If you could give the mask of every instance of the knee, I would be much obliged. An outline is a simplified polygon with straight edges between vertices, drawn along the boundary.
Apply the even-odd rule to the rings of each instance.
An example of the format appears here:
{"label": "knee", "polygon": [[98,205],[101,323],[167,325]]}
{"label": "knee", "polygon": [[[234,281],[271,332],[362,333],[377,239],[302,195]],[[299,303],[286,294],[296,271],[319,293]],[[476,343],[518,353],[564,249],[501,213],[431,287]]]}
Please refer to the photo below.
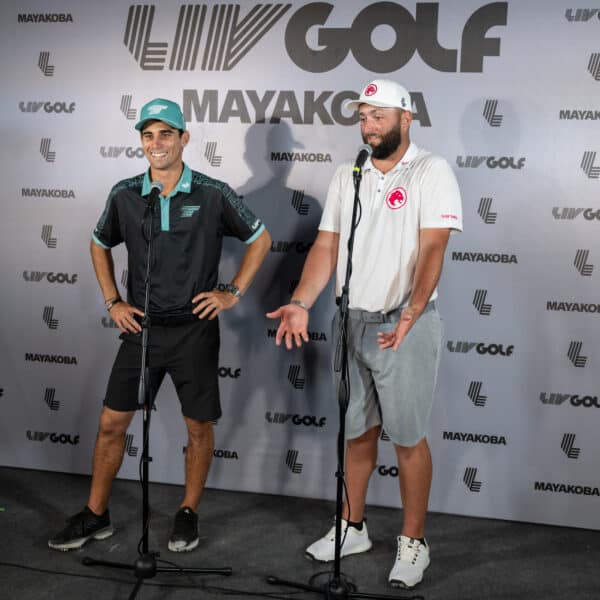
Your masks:
{"label": "knee", "polygon": [[132,413],[126,412],[122,413],[105,408],[102,412],[99,423],[98,435],[102,437],[115,437],[124,436],[131,421]]}

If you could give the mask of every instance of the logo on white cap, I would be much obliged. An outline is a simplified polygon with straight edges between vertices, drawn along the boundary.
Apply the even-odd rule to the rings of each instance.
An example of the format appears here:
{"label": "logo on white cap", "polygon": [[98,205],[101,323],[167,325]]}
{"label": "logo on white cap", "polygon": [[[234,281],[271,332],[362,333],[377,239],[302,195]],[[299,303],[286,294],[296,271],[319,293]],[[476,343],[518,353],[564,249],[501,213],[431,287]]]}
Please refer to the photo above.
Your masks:
{"label": "logo on white cap", "polygon": [[371,96],[377,93],[378,89],[376,84],[375,83],[371,83],[365,88],[364,95],[367,96]]}

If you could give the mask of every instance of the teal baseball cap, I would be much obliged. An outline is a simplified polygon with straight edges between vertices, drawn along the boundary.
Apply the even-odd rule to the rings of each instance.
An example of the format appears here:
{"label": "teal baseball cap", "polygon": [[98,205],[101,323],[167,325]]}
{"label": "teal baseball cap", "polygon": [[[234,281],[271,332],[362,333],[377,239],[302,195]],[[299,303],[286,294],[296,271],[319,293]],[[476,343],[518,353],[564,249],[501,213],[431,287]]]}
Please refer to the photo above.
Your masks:
{"label": "teal baseball cap", "polygon": [[179,130],[186,130],[186,124],[180,107],[176,102],[161,98],[155,98],[144,105],[141,109],[140,114],[140,118],[134,127],[141,131],[147,121],[154,120],[158,120],[166,123]]}

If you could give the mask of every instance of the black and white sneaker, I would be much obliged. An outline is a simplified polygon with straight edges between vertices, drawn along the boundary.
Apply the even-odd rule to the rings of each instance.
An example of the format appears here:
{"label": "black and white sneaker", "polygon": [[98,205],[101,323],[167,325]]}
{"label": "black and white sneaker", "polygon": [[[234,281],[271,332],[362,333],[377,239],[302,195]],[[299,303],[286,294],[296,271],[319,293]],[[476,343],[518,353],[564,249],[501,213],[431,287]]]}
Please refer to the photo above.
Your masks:
{"label": "black and white sneaker", "polygon": [[63,551],[81,548],[89,539],[104,539],[113,535],[114,530],[110,522],[109,510],[106,510],[104,514],[99,516],[94,513],[86,506],[82,511],[71,517],[67,521],[68,525],[54,537],[48,541],[48,547]]}
{"label": "black and white sneaker", "polygon": [[199,543],[198,528],[198,518],[196,513],[188,507],[183,507],[175,514],[173,529],[168,544],[168,550],[175,552],[181,552],[190,551],[197,547]]}

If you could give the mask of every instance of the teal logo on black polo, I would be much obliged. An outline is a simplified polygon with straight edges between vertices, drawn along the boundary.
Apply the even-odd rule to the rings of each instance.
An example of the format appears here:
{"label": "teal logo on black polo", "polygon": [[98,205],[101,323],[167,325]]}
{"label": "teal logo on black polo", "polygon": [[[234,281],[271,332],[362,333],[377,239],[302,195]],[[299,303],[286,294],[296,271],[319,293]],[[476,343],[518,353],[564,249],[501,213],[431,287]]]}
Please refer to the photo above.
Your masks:
{"label": "teal logo on black polo", "polygon": [[200,206],[196,205],[187,205],[181,207],[181,217],[184,218],[188,218],[193,216],[195,212],[197,212],[200,208]]}

